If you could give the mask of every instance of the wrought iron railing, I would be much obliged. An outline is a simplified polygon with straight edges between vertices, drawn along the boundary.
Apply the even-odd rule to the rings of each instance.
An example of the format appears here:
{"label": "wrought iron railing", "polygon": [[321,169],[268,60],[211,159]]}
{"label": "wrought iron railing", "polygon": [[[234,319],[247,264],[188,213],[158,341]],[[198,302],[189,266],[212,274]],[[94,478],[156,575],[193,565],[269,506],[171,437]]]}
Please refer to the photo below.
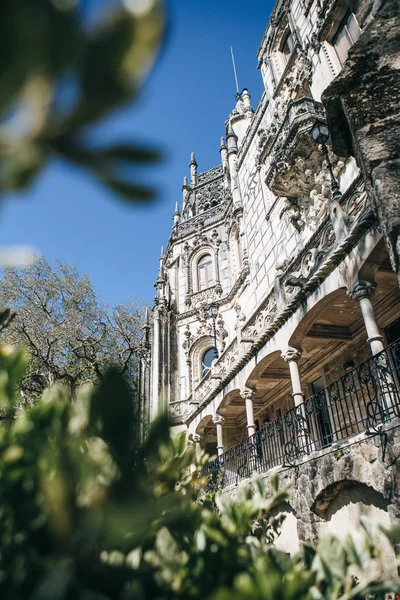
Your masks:
{"label": "wrought iron railing", "polygon": [[276,420],[267,424],[253,435],[228,450],[207,465],[205,472],[209,477],[209,487],[225,487],[251,475],[254,471],[265,472],[274,467],[294,466],[298,460],[318,450],[322,450],[351,436],[363,432],[370,435],[380,435],[384,454],[386,447],[386,434],[382,425],[400,416],[400,339],[380,353],[349,372]]}

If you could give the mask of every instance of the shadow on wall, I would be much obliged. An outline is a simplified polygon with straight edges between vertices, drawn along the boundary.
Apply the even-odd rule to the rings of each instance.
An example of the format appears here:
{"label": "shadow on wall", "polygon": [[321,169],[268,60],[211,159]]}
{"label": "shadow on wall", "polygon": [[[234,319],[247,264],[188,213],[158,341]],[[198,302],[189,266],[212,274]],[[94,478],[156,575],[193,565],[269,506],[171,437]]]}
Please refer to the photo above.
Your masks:
{"label": "shadow on wall", "polygon": [[394,550],[387,538],[380,532],[379,527],[390,528],[391,522],[388,512],[388,502],[382,494],[366,484],[350,480],[342,480],[325,488],[316,498],[311,509],[321,519],[319,531],[320,536],[329,533],[336,535],[339,539],[343,540],[351,533],[356,536],[360,534],[359,522],[361,518],[366,520],[378,538],[382,551],[383,558],[389,569],[393,570],[393,575],[397,574],[396,560]]}

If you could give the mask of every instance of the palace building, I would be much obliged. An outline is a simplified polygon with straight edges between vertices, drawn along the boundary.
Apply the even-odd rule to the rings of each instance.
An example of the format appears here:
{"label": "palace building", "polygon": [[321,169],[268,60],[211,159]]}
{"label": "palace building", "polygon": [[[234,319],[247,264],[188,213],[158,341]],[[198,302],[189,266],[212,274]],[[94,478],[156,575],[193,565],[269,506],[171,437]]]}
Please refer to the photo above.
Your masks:
{"label": "palace building", "polygon": [[249,92],[244,88],[227,120],[220,143],[221,164],[203,173],[192,154],[167,246],[161,254],[153,310],[147,315],[140,373],[140,406],[142,435],[158,413],[167,411],[176,431],[187,430],[189,439],[217,457],[207,468],[221,487],[232,490],[256,470],[267,477],[272,468],[294,484],[293,502],[284,508],[288,518],[282,546],[294,552],[300,539],[317,540],[322,530],[350,529],[356,515],[364,514],[385,526],[398,517],[400,489],[396,469],[400,448],[399,425],[400,403],[400,296],[398,275],[400,226],[399,119],[395,117],[399,86],[395,48],[396,15],[394,2],[379,8],[371,1],[321,0],[278,0],[258,49],[258,66],[265,90],[257,106],[253,106]]}

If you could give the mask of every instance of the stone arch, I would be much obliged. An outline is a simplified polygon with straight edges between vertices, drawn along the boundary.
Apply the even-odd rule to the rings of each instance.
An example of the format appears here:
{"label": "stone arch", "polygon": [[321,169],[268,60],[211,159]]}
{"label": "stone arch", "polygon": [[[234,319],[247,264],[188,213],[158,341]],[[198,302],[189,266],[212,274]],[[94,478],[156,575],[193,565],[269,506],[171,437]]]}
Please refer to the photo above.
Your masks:
{"label": "stone arch", "polygon": [[364,518],[371,527],[381,549],[383,560],[389,569],[396,573],[396,560],[393,547],[382,533],[380,527],[389,528],[391,524],[388,508],[389,502],[383,494],[370,485],[356,480],[348,479],[343,479],[330,484],[320,492],[314,501],[310,511],[320,517],[319,536],[330,533],[343,540],[350,534],[357,536],[360,535],[360,519]]}
{"label": "stone arch", "polygon": [[212,422],[213,415],[211,414],[206,414],[200,421],[197,425],[195,432],[197,434],[201,436],[204,434],[204,431],[207,426]]}
{"label": "stone arch", "polygon": [[297,325],[295,329],[292,333],[289,339],[289,346],[297,348],[301,348],[305,337],[309,332],[311,328],[321,315],[333,304],[337,301],[346,300],[346,288],[341,287],[329,293],[316,302],[313,307],[309,309]]}
{"label": "stone arch", "polygon": [[247,423],[246,417],[245,402],[240,393],[240,389],[236,388],[231,390],[226,394],[222,398],[215,408],[217,413],[224,417],[223,429],[224,433],[224,450],[227,450],[239,442],[247,437],[247,431],[246,427]]}
{"label": "stone arch", "polygon": [[275,345],[275,349],[271,351],[259,361],[250,373],[246,380],[245,385],[248,388],[254,390],[253,401],[254,422],[257,431],[262,429],[269,424],[276,421],[284,414],[294,407],[289,365],[282,357],[281,349],[276,349]]}
{"label": "stone arch", "polygon": [[236,397],[240,395],[240,390],[238,389],[234,389],[229,391],[226,395],[224,395],[217,407],[215,411],[222,415],[225,414],[228,408],[231,403]]}
{"label": "stone arch", "polygon": [[351,503],[361,502],[366,505],[373,505],[387,512],[389,502],[379,491],[367,484],[356,480],[348,479],[342,479],[329,485],[319,492],[314,501],[311,507],[311,511],[324,520],[327,521],[331,520],[333,514],[348,504]]}
{"label": "stone arch", "polygon": [[200,443],[201,447],[205,450],[211,455],[215,455],[217,452],[217,443],[216,430],[215,426],[213,422],[213,414],[207,414],[200,420],[194,432],[200,436]]}
{"label": "stone arch", "polygon": [[274,350],[263,358],[262,360],[258,362],[249,375],[246,381],[246,387],[252,388],[256,387],[258,382],[266,368],[274,362],[276,358],[280,356],[281,352],[280,350]]}

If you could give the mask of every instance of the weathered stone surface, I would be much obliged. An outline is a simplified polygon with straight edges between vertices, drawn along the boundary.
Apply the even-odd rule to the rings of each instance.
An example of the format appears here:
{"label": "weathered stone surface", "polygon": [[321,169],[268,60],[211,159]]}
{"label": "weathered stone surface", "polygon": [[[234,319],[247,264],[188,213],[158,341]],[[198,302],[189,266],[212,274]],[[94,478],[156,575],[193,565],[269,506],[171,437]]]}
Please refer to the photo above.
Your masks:
{"label": "weathered stone surface", "polygon": [[[382,460],[382,449],[379,436],[367,437],[356,443],[346,443],[336,450],[328,450],[314,458],[295,467],[280,472],[282,485],[292,485],[292,496],[289,502],[290,509],[282,507],[282,512],[295,515],[297,522],[297,531],[292,527],[292,536],[297,536],[299,540],[317,543],[321,534],[328,530],[338,534],[336,516],[340,510],[344,520],[339,527],[348,530],[358,525],[358,515],[379,521],[374,525],[393,522],[399,518],[400,510],[400,463],[397,459],[400,453],[400,426],[387,432],[387,447],[385,461]],[[264,478],[267,483],[269,475],[265,474]],[[235,489],[226,493],[235,494]]]}
{"label": "weathered stone surface", "polygon": [[375,446],[368,444],[362,443],[364,444],[360,444],[360,452],[363,458],[367,461],[372,463],[373,462],[378,458],[378,448]]}
{"label": "weathered stone surface", "polygon": [[325,91],[322,98],[327,111],[328,124],[331,132],[334,151],[343,156],[354,155],[362,172],[371,201],[379,216],[386,243],[394,270],[400,274],[400,162],[400,113],[399,109],[400,87],[400,27],[399,4],[394,0],[388,0],[385,2],[375,3],[365,21],[367,24],[357,43],[350,50],[349,57],[340,73]]}

